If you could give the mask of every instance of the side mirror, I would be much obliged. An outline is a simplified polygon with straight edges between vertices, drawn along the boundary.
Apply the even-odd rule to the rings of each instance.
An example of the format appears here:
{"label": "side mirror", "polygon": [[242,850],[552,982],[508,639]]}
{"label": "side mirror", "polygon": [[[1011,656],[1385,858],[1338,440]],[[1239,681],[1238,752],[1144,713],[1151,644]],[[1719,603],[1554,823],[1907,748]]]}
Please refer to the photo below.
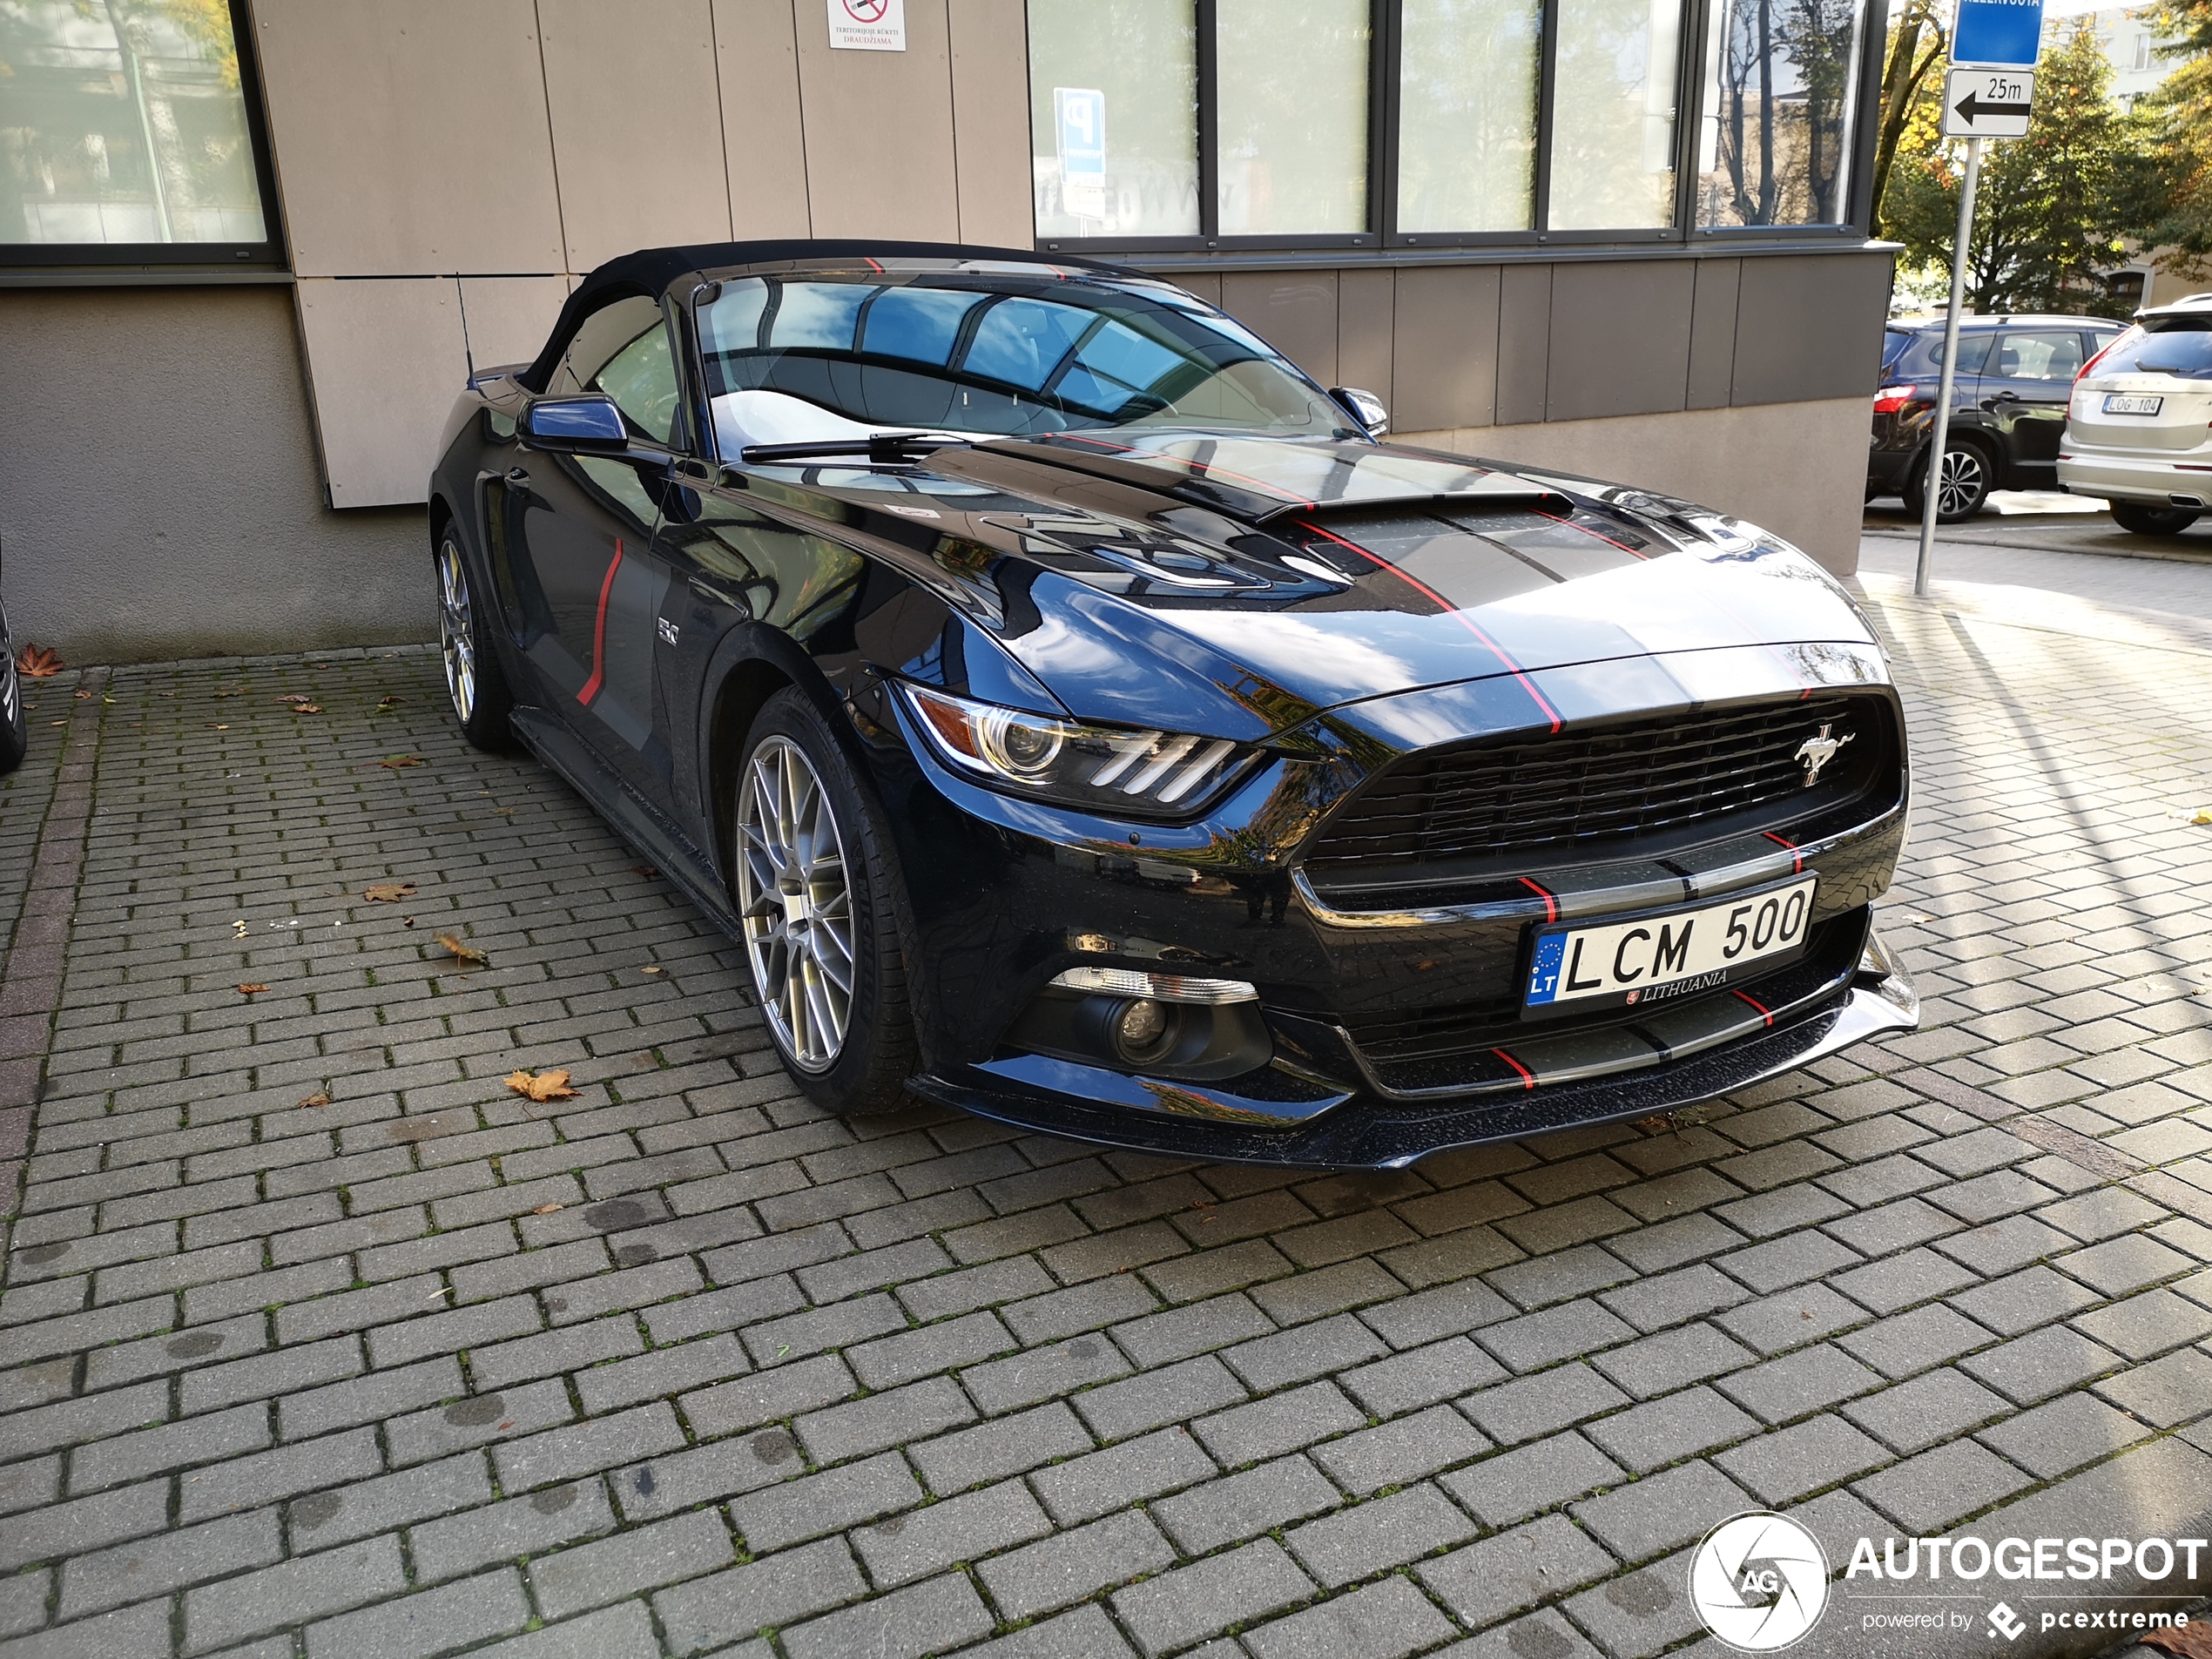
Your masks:
{"label": "side mirror", "polygon": [[600,395],[541,399],[529,405],[520,425],[526,437],[540,448],[564,451],[622,451],[630,446],[630,434],[620,411],[611,399]]}
{"label": "side mirror", "polygon": [[1387,410],[1382,401],[1371,392],[1353,388],[1332,388],[1329,394],[1359,424],[1371,437],[1380,438],[1390,431],[1390,422]]}

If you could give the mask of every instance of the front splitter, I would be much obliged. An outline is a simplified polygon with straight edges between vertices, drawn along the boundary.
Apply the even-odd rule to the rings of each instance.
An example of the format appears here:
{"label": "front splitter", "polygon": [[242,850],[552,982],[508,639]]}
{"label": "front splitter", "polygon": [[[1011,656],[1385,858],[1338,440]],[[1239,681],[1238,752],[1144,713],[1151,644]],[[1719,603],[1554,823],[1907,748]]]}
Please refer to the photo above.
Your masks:
{"label": "front splitter", "polygon": [[914,1077],[908,1086],[924,1098],[1009,1124],[1100,1144],[1179,1158],[1330,1169],[1399,1169],[1441,1151],[1679,1109],[1743,1089],[1885,1032],[1912,1029],[1918,1023],[1918,997],[1903,974],[1894,972],[1871,984],[1864,977],[1835,998],[1775,1029],[1685,1060],[1588,1082],[1541,1086],[1506,1098],[1488,1096],[1460,1105],[1447,1100],[1412,1106],[1356,1094],[1302,1124],[1271,1129],[1109,1105],[1067,1094],[1025,1087],[970,1068]]}

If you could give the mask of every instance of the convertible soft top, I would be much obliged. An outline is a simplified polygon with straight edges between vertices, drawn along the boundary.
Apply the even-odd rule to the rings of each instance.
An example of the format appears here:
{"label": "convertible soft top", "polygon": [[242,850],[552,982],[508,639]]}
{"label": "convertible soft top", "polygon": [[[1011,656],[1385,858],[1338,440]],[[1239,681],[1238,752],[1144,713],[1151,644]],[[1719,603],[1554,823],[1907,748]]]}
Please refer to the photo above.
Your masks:
{"label": "convertible soft top", "polygon": [[669,246],[639,250],[607,261],[588,274],[569,296],[541,354],[517,379],[534,393],[545,388],[563,347],[586,317],[615,300],[637,294],[658,298],[671,282],[687,273],[847,257],[883,257],[1014,260],[1102,271],[1117,269],[1095,261],[1055,255],[1048,259],[1035,251],[974,245],[850,239],[796,239]]}

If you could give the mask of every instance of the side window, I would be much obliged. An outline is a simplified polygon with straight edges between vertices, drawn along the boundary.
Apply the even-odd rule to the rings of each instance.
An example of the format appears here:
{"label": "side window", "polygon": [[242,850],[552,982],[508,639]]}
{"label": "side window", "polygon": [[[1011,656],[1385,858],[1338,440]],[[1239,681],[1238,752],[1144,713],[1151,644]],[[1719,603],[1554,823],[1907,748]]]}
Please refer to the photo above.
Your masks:
{"label": "side window", "polygon": [[2081,335],[2075,330],[2029,331],[2007,329],[2002,334],[1993,373],[2002,378],[2029,381],[2071,382],[2083,365]]}
{"label": "side window", "polygon": [[549,381],[548,393],[556,396],[601,392],[613,400],[638,435],[663,445],[676,442],[679,397],[666,326],[658,302],[643,295],[618,300],[590,315],[577,329]]}

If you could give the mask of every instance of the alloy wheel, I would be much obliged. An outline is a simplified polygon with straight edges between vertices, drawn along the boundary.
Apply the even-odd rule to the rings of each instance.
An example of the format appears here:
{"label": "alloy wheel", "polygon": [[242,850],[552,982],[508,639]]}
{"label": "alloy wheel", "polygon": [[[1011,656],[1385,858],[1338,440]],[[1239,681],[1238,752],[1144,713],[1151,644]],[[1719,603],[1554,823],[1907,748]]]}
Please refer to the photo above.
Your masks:
{"label": "alloy wheel", "polygon": [[802,1070],[817,1074],[831,1068],[844,1048],[851,1015],[854,974],[853,907],[841,835],[827,792],[806,753],[787,738],[770,735],[757,746],[747,762],[738,803],[738,894],[746,948],[763,1010],[786,1054]]}
{"label": "alloy wheel", "polygon": [[449,695],[458,719],[465,727],[475,711],[476,702],[475,653],[468,580],[458,547],[449,536],[441,542],[436,558],[440,592],[442,657]]}
{"label": "alloy wheel", "polygon": [[1978,452],[1962,448],[1946,450],[1943,457],[1939,485],[1939,513],[1945,516],[1966,513],[1978,504],[1985,488],[1985,466]]}

